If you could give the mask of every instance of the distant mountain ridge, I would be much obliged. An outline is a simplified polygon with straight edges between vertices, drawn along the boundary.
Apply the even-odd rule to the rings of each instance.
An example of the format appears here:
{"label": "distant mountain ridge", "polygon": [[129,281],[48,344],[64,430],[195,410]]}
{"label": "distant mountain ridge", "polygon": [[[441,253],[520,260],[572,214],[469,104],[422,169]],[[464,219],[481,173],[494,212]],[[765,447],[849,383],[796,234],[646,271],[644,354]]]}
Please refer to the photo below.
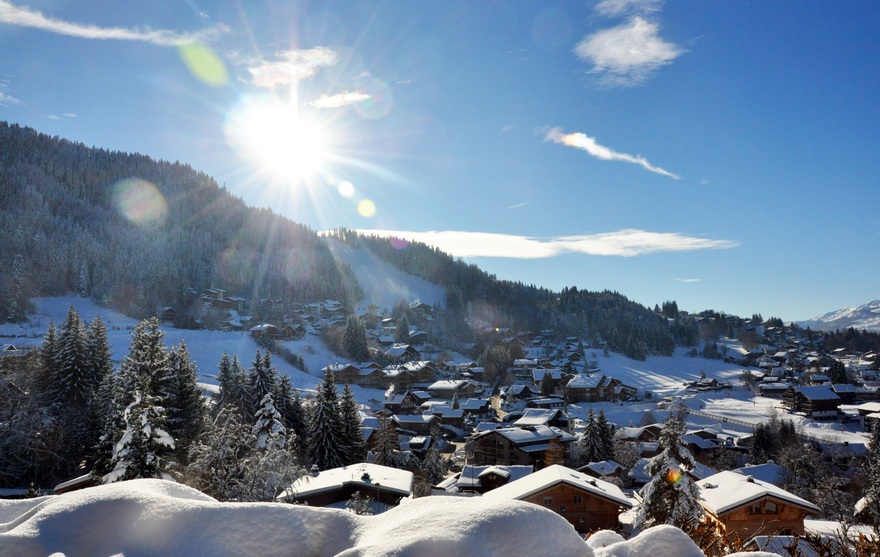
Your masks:
{"label": "distant mountain ridge", "polygon": [[796,323],[802,327],[808,327],[815,330],[830,331],[852,328],[870,331],[880,332],[880,298],[854,308],[850,307],[839,309],[811,319]]}

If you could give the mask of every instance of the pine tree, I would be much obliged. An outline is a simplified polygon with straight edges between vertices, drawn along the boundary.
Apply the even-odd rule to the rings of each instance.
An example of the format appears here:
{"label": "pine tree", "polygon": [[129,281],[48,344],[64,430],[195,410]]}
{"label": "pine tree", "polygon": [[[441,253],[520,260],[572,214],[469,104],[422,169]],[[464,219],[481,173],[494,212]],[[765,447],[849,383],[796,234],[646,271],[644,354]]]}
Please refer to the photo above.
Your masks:
{"label": "pine tree", "polygon": [[406,344],[410,342],[410,333],[409,331],[410,327],[408,318],[406,313],[403,313],[399,319],[398,319],[396,327],[395,342]]}
{"label": "pine tree", "polygon": [[600,428],[597,418],[592,408],[588,412],[586,427],[584,431],[577,441],[582,464],[587,464],[606,460],[606,453],[603,445],[604,441],[603,436],[604,432]]}
{"label": "pine tree", "polygon": [[173,379],[174,387],[169,396],[164,402],[167,415],[167,430],[175,441],[177,461],[182,465],[186,464],[185,460],[191,443],[196,439],[199,434],[205,409],[197,379],[198,375],[196,365],[191,359],[185,341],[181,340],[180,344],[169,351],[169,367]]}
{"label": "pine tree", "polygon": [[864,466],[864,471],[866,478],[866,483],[861,504],[863,508],[862,512],[874,527],[880,527],[880,426],[874,420],[874,424],[871,429],[871,433],[866,460]]}
{"label": "pine tree", "polygon": [[613,459],[615,454],[614,445],[614,426],[607,419],[603,409],[600,409],[599,413],[596,419],[596,429],[600,439],[599,446],[599,456],[601,461]]}
{"label": "pine tree", "polygon": [[40,368],[39,373],[35,381],[36,388],[39,395],[49,398],[52,390],[52,381],[57,374],[58,362],[58,346],[57,331],[54,325],[54,322],[50,321],[40,351]]}
{"label": "pine tree", "polygon": [[246,384],[247,376],[238,359],[237,355],[234,355],[231,360],[225,351],[221,358],[218,368],[218,379],[219,391],[217,407],[218,411],[224,408],[231,407],[236,408],[240,416],[245,416],[246,410]]}
{"label": "pine tree", "polygon": [[436,485],[443,481],[446,475],[446,471],[444,463],[439,451],[432,445],[428,450],[422,463],[422,470],[428,482],[432,485]]}
{"label": "pine tree", "polygon": [[354,397],[354,393],[349,384],[345,384],[340,402],[339,411],[342,425],[342,439],[341,444],[346,448],[345,463],[347,465],[363,462],[366,457],[366,450],[360,428],[361,418],[358,408],[358,404]]}
{"label": "pine tree", "polygon": [[320,471],[339,467],[343,465],[347,448],[341,445],[343,432],[343,428],[339,414],[338,396],[333,371],[327,370],[324,374],[324,378],[318,388],[310,419],[308,439],[310,443],[309,455],[312,463],[317,466]]}
{"label": "pine tree", "polygon": [[249,402],[250,415],[254,416],[261,404],[264,397],[268,394],[275,392],[276,375],[277,371],[271,366],[271,359],[267,350],[263,357],[258,349],[248,375],[248,380],[247,387]]}
{"label": "pine tree", "polygon": [[125,428],[113,449],[112,462],[112,470],[103,479],[104,483],[113,483],[119,481],[138,478],[162,478],[169,465],[166,457],[174,448],[174,439],[163,429],[165,416],[164,409],[158,405],[159,399],[148,392],[149,385],[147,377],[140,377],[134,392],[132,401],[125,410],[123,417]]}
{"label": "pine tree", "polygon": [[694,528],[704,512],[699,503],[700,496],[698,487],[686,473],[694,468],[694,459],[680,439],[685,432],[684,423],[676,413],[670,413],[661,430],[659,443],[661,452],[650,460],[647,469],[652,478],[642,491],[642,502],[637,511],[634,527],[642,529],[663,524],[669,524],[684,530]]}
{"label": "pine tree", "polygon": [[287,432],[282,422],[281,415],[276,409],[273,397],[271,393],[267,393],[263,398],[255,415],[255,422],[252,428],[252,433],[256,439],[256,450],[266,451],[284,449],[287,447]]}
{"label": "pine tree", "polygon": [[357,361],[369,361],[370,355],[366,335],[366,330],[362,319],[354,315],[350,315],[347,320],[343,338],[343,348],[347,356]]}
{"label": "pine tree", "polygon": [[380,419],[380,426],[377,432],[377,440],[376,451],[374,460],[376,464],[393,467],[396,465],[395,453],[399,448],[396,431],[391,424],[392,422],[390,417],[385,416]]}
{"label": "pine tree", "polygon": [[546,371],[541,379],[540,385],[540,389],[541,395],[546,397],[552,395],[555,391],[555,387],[552,375],[549,371]]}
{"label": "pine tree", "polygon": [[159,321],[155,317],[138,323],[132,336],[128,355],[123,361],[120,367],[120,373],[123,389],[126,394],[126,405],[131,402],[135,389],[139,387],[143,389],[144,393],[151,396],[164,396],[172,390],[171,385],[172,380],[170,372],[168,352],[163,341],[164,334],[159,328]]}
{"label": "pine tree", "polygon": [[256,443],[250,427],[244,422],[236,406],[229,405],[221,408],[213,418],[206,420],[202,435],[191,445],[188,456],[189,463],[185,473],[186,483],[221,501],[241,500],[240,481],[246,476],[246,459],[253,450]]}
{"label": "pine tree", "polygon": [[98,384],[89,366],[86,336],[86,330],[76,310],[71,305],[57,341],[57,366],[52,379],[53,403],[63,405],[74,416],[82,415]]}

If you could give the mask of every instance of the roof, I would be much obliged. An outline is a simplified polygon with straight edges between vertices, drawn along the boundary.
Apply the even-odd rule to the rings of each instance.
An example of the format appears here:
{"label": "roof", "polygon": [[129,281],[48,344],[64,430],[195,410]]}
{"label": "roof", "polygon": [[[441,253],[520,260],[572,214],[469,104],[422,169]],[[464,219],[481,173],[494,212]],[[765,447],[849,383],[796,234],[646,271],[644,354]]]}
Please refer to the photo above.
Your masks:
{"label": "roof", "polygon": [[481,466],[465,465],[453,484],[460,489],[474,489],[482,486],[482,479],[491,474],[502,476],[508,479],[508,483],[525,477],[533,472],[534,468],[530,465],[519,465],[503,466],[499,465],[485,466]]}
{"label": "roof", "polygon": [[545,490],[560,483],[564,483],[574,487],[619,504],[624,507],[630,508],[634,506],[634,502],[625,496],[619,487],[604,481],[560,465],[551,465],[541,470],[488,492],[482,496],[492,500],[522,500],[534,494]]}
{"label": "roof", "polygon": [[573,441],[574,437],[560,429],[546,426],[537,426],[531,429],[524,429],[516,427],[505,428],[501,428],[481,433],[480,435],[487,435],[493,432],[503,436],[510,441],[518,445],[533,443],[539,443],[549,441],[554,438],[561,442]]}
{"label": "roof", "polygon": [[751,476],[756,479],[776,485],[784,481],[784,475],[787,469],[771,460],[763,464],[755,465],[748,465],[744,467],[732,470],[745,476]]}
{"label": "roof", "polygon": [[413,480],[413,472],[369,463],[360,463],[354,465],[322,471],[316,476],[305,476],[299,479],[279,496],[279,500],[287,497],[302,498],[315,495],[324,492],[337,490],[347,485],[355,485],[397,493],[408,497],[411,493]]}
{"label": "roof", "polygon": [[514,426],[519,427],[531,426],[546,425],[551,421],[556,419],[561,412],[559,409],[527,408],[523,413],[523,415],[513,423]]}
{"label": "roof", "polygon": [[605,476],[613,474],[623,469],[623,466],[615,461],[611,460],[606,460],[598,462],[593,462],[586,465],[581,469],[588,469],[600,476]]}
{"label": "roof", "polygon": [[823,385],[818,386],[798,386],[792,387],[797,392],[801,394],[810,400],[816,401],[821,400],[839,400],[840,397],[832,391],[830,387]]}
{"label": "roof", "polygon": [[806,510],[818,513],[820,509],[814,504],[770,483],[732,471],[724,471],[697,482],[701,489],[702,501],[703,506],[716,515],[723,514],[731,510],[767,496],[773,497]]}
{"label": "roof", "polygon": [[605,376],[600,374],[589,376],[582,374],[577,374],[565,385],[569,388],[573,388],[594,389],[600,386]]}

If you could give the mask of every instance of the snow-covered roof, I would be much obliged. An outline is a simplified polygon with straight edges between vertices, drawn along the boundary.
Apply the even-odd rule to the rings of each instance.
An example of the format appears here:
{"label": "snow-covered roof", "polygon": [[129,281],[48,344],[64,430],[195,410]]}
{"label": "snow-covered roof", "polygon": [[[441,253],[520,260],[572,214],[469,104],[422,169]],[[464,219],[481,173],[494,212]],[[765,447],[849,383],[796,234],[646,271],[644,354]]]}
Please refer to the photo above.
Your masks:
{"label": "snow-covered roof", "polygon": [[610,500],[628,508],[634,506],[634,502],[625,496],[621,490],[615,485],[560,465],[551,465],[539,471],[488,492],[482,496],[491,500],[508,499],[524,499],[559,483],[564,483],[589,492],[603,498]]}
{"label": "snow-covered roof", "polygon": [[812,503],[782,489],[771,483],[764,481],[732,471],[724,471],[699,481],[696,483],[701,489],[702,505],[717,516],[733,509],[768,496],[776,498],[809,511],[820,512],[819,507]]}
{"label": "snow-covered roof", "polygon": [[279,500],[283,500],[287,497],[302,497],[311,496],[322,492],[336,490],[346,485],[352,485],[375,489],[379,487],[385,491],[395,492],[408,497],[412,491],[413,473],[409,471],[370,463],[360,463],[354,465],[322,471],[316,476],[305,476],[299,479],[279,496]]}
{"label": "snow-covered roof", "polygon": [[583,374],[577,374],[565,385],[569,388],[596,389],[602,382],[604,375],[598,374],[590,376]]}
{"label": "snow-covered roof", "polygon": [[840,397],[832,391],[830,387],[823,385],[818,386],[797,386],[793,387],[796,391],[809,399],[814,401],[823,400],[839,400]]}
{"label": "snow-covered roof", "polygon": [[745,476],[750,476],[761,481],[777,485],[784,481],[784,475],[786,472],[786,468],[776,463],[771,460],[763,464],[755,465],[748,465],[744,467],[732,470]]}
{"label": "snow-covered roof", "polygon": [[586,465],[580,469],[588,469],[600,476],[607,476],[615,473],[619,470],[623,470],[623,466],[615,461],[611,460],[605,460],[598,462],[593,462]]}
{"label": "snow-covered roof", "polygon": [[516,427],[529,427],[542,425],[546,425],[551,421],[555,419],[560,412],[560,409],[527,408],[523,413],[522,417],[516,420],[513,424]]}

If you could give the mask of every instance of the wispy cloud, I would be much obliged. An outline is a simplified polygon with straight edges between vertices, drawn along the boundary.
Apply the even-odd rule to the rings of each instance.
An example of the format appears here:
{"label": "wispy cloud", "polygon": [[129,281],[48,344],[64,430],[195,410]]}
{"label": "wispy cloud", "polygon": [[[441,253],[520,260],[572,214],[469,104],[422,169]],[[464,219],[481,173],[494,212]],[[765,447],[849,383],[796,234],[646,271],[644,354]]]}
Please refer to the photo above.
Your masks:
{"label": "wispy cloud", "polygon": [[656,12],[660,10],[664,0],[603,0],[595,6],[595,11],[601,15],[608,17],[617,17],[636,14],[648,14]]}
{"label": "wispy cloud", "polygon": [[370,99],[371,95],[361,92],[344,92],[333,95],[323,95],[318,99],[307,104],[319,108],[338,108],[365,101]]}
{"label": "wispy cloud", "polygon": [[694,283],[699,282],[703,279],[695,278],[675,278],[674,281],[684,283]]}
{"label": "wispy cloud", "polygon": [[434,246],[456,257],[497,257],[523,259],[549,258],[565,254],[576,253],[588,255],[630,257],[656,253],[690,251],[714,249],[730,249],[739,245],[738,241],[709,239],[675,233],[659,233],[633,229],[625,229],[620,231],[589,235],[562,236],[553,238],[540,238],[503,234],[460,231],[432,231],[422,232],[379,230],[361,230],[365,234],[401,238]]}
{"label": "wispy cloud", "polygon": [[595,139],[582,133],[574,133],[564,134],[560,128],[556,127],[549,130],[545,136],[545,140],[583,150],[593,156],[602,160],[627,162],[639,165],[649,171],[676,179],[680,179],[680,176],[658,167],[652,165],[643,156],[620,153],[597,143]]}
{"label": "wispy cloud", "polygon": [[78,116],[74,113],[65,113],[60,115],[52,114],[48,114],[44,116],[51,120],[63,120],[75,118]]}
{"label": "wispy cloud", "polygon": [[659,38],[659,25],[639,16],[634,16],[625,23],[618,26],[596,32],[583,38],[575,47],[574,52],[580,59],[593,64],[592,73],[601,74],[601,83],[612,86],[633,86],[643,83],[660,67],[670,63],[686,50]]}
{"label": "wispy cloud", "polygon": [[528,205],[528,202],[520,202],[522,203],[515,204],[511,206],[507,207],[507,209],[514,209],[523,207]]}
{"label": "wispy cloud", "polygon": [[183,33],[167,30],[154,30],[147,27],[143,28],[102,27],[66,21],[46,16],[39,12],[26,7],[16,6],[4,0],[0,0],[0,22],[12,25],[37,29],[63,35],[89,39],[141,41],[163,46],[175,46],[184,44],[209,42],[228,30],[227,26],[219,24],[207,29],[195,32]]}
{"label": "wispy cloud", "polygon": [[281,51],[276,53],[276,61],[260,61],[248,68],[254,84],[260,87],[271,88],[288,85],[314,76],[323,68],[335,65],[339,60],[339,56],[334,50],[324,47],[317,47],[313,49]]}
{"label": "wispy cloud", "polygon": [[22,104],[20,100],[10,94],[8,86],[5,82],[0,81],[0,106],[7,106],[18,105]]}

